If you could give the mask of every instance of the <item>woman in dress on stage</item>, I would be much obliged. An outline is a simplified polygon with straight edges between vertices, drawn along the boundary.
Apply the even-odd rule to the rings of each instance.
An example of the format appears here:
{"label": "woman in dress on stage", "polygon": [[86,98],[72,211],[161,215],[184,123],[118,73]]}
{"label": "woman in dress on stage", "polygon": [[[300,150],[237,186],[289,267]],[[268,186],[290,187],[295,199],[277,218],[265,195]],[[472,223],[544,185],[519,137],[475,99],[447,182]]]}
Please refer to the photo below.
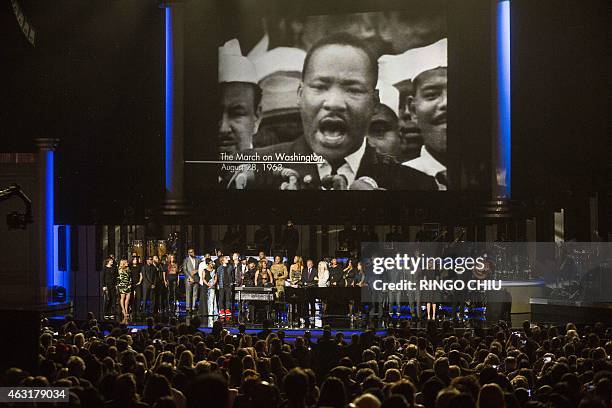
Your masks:
{"label": "woman in dress on stage", "polygon": [[[321,260],[318,265],[317,272],[317,283],[319,288],[328,287],[329,285],[329,270],[327,262]],[[320,300],[321,306],[321,310],[326,313],[327,303],[322,300]]]}
{"label": "woman in dress on stage", "polygon": [[218,277],[216,273],[215,262],[208,258],[207,262],[207,266],[205,270],[205,275],[203,278],[208,291],[207,296],[207,307],[209,316],[215,316],[219,314],[216,296],[217,284]]}
{"label": "woman in dress on stage", "polygon": [[[302,257],[297,254],[294,258],[294,263],[290,266],[289,271],[289,282],[291,287],[296,288],[301,285],[302,281],[302,276],[304,267]],[[299,324],[300,316],[302,307],[294,302],[290,303],[290,319],[291,324]]]}
{"label": "woman in dress on stage", "polygon": [[[351,287],[355,286],[355,282],[356,270],[354,266],[353,260],[349,258],[346,266],[343,270],[343,286],[347,287]],[[348,314],[351,318],[353,316],[354,300],[350,300],[348,306]]]}
{"label": "woman in dress on stage", "polygon": [[[426,303],[426,312],[427,320],[436,320],[436,316],[437,306],[435,298],[436,294],[431,290],[427,290],[422,292],[421,301]],[[422,279],[433,280],[440,280],[440,273],[431,262],[427,267],[423,274]]]}
{"label": "woman in dress on stage", "polygon": [[324,261],[320,261],[318,265],[317,273],[317,277],[318,287],[328,287],[329,285],[329,273],[328,264]]}
{"label": "woman in dress on stage", "polygon": [[360,260],[357,264],[357,266],[354,281],[356,286],[362,287],[366,285],[365,276],[365,272],[363,263]]}
{"label": "woman in dress on stage", "polygon": [[262,287],[270,287],[274,284],[271,271],[268,268],[268,261],[260,261],[255,276],[255,286]]}
{"label": "woman in dress on stage", "polygon": [[129,305],[132,289],[131,273],[128,267],[128,263],[127,259],[121,259],[119,264],[118,273],[118,280],[117,289],[120,296],[120,305],[122,310],[123,318],[122,323],[128,323],[129,313]]}
{"label": "woman in dress on stage", "polygon": [[297,287],[301,282],[302,275],[304,267],[302,257],[297,254],[294,258],[294,263],[290,266],[289,277],[290,282],[293,287]]}
{"label": "woman in dress on stage", "polygon": [[347,265],[343,270],[343,276],[344,286],[348,287],[355,286],[355,282],[356,270],[352,259],[348,259],[347,264]]}
{"label": "woman in dress on stage", "polygon": [[176,263],[174,254],[170,254],[167,260],[166,267],[164,271],[164,281],[167,282],[168,290],[168,304],[170,313],[174,314],[177,309],[177,296],[178,276],[177,274],[178,270],[178,266]]}

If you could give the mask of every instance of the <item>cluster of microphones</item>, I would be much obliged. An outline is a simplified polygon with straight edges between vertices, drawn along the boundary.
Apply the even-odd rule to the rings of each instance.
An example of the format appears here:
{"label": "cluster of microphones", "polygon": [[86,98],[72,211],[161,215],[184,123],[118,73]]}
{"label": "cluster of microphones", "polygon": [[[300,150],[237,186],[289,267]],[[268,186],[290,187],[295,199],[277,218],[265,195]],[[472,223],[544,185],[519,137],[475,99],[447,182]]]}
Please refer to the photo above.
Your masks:
{"label": "cluster of microphones", "polygon": [[[325,190],[385,190],[379,187],[377,182],[370,177],[364,176],[360,177],[349,184],[347,177],[339,174],[324,176],[321,180],[320,187]],[[303,177],[294,169],[286,168],[273,171],[273,175],[275,179],[282,180],[278,188],[281,190],[313,190],[320,188],[314,184],[313,177],[309,174]],[[244,189],[248,188],[250,184],[255,182],[255,175],[253,171],[249,170],[244,170],[235,173],[228,183],[227,189]]]}

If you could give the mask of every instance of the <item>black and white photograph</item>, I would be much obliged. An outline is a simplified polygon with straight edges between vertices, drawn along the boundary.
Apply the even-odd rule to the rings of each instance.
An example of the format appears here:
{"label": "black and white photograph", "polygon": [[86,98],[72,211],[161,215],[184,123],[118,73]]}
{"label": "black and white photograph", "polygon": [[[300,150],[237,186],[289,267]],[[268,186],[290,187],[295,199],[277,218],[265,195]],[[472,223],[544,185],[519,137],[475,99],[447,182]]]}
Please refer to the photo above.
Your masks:
{"label": "black and white photograph", "polygon": [[260,28],[254,23],[244,24],[254,32],[243,32],[219,45],[218,80],[220,92],[220,115],[217,141],[218,157],[214,160],[196,160],[191,165],[217,166],[219,189],[284,190],[393,190],[434,191],[447,189],[447,55],[446,12],[444,8],[423,8],[415,1],[409,9],[328,15],[268,15],[260,19]]}

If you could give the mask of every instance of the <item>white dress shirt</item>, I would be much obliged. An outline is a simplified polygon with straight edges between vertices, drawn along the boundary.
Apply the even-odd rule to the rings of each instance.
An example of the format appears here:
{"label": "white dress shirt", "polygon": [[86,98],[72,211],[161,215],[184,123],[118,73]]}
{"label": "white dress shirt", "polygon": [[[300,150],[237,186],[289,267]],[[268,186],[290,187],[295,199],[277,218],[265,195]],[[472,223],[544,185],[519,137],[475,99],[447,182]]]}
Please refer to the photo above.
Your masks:
{"label": "white dress shirt", "polygon": [[[428,151],[424,145],[423,145],[421,149],[420,156],[414,159],[401,163],[404,165],[413,168],[435,178],[438,173],[447,170],[446,166],[441,163],[432,156]],[[436,178],[436,182],[438,186],[438,190],[443,191],[447,190],[447,186],[440,183]]]}
{"label": "white dress shirt", "polygon": [[198,274],[200,279],[200,283],[204,283],[205,271],[207,268],[206,262],[201,262],[198,266]]}
{"label": "white dress shirt", "polygon": [[[365,136],[362,143],[362,144],[357,150],[344,158],[345,162],[342,166],[337,169],[337,174],[345,176],[347,180],[347,186],[350,186],[354,181],[358,171],[360,164],[365,152],[367,142]],[[332,167],[330,163],[326,160],[317,164],[319,176],[321,180],[326,176],[331,175]]]}

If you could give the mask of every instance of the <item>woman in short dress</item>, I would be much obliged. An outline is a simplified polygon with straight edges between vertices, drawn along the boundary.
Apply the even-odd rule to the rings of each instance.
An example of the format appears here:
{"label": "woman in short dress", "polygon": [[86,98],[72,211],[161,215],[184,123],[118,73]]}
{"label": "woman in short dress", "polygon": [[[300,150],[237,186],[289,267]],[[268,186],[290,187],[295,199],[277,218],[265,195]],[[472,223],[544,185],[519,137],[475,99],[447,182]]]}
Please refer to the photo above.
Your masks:
{"label": "woman in short dress", "polygon": [[122,323],[127,323],[129,316],[129,304],[131,296],[132,288],[132,284],[131,275],[130,271],[128,267],[128,263],[127,259],[121,259],[119,264],[118,271],[118,278],[117,289],[120,296],[120,304],[123,316]]}
{"label": "woman in short dress", "polygon": [[[426,303],[426,312],[427,320],[436,320],[437,305],[435,300],[436,294],[431,290],[427,290],[422,292],[421,298],[421,302]],[[440,273],[439,271],[433,263],[428,264],[427,268],[424,272],[422,279],[435,280],[440,280]]]}

